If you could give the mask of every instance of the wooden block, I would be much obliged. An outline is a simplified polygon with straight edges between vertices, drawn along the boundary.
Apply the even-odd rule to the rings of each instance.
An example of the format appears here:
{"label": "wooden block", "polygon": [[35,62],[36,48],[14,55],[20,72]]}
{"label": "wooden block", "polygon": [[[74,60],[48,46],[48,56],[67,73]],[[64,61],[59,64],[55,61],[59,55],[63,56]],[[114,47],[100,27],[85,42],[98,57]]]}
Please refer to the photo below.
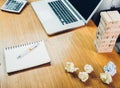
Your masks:
{"label": "wooden block", "polygon": [[94,43],[95,41],[95,44],[96,48],[99,53],[103,53],[112,52],[113,49],[116,41],[120,33],[120,22],[119,17],[120,19],[120,14],[116,11],[111,11],[109,12],[102,12],[100,13],[101,17],[98,27],[98,29],[96,33],[96,37]]}
{"label": "wooden block", "polygon": [[112,20],[113,22],[120,21],[120,15],[118,11],[107,11],[107,13]]}
{"label": "wooden block", "polygon": [[102,23],[103,22],[100,22],[98,28],[99,31],[100,29],[102,35],[103,34],[105,33],[105,28]]}
{"label": "wooden block", "polygon": [[105,22],[101,16],[100,21],[99,25],[100,24],[103,24],[101,25],[105,28],[107,26]]}
{"label": "wooden block", "polygon": [[112,52],[113,49],[100,49],[99,48],[98,53],[107,53]]}
{"label": "wooden block", "polygon": [[100,15],[105,23],[106,24],[113,22],[112,21],[112,20],[107,13],[108,12],[101,12]]}
{"label": "wooden block", "polygon": [[[120,15],[118,11],[107,11],[107,12],[101,12],[101,22],[105,28],[106,30],[117,29],[118,30],[117,28],[119,28],[120,29]],[[106,21],[106,20],[108,20]],[[110,21],[111,20],[111,21]],[[113,30],[114,31],[114,30]],[[116,31],[116,30],[115,30]]]}

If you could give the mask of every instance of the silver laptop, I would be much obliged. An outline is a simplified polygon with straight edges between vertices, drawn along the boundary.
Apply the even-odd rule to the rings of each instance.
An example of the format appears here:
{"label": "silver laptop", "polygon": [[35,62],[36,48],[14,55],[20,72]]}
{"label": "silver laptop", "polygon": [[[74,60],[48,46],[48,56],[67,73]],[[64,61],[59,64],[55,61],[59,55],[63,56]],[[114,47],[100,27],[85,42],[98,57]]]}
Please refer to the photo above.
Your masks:
{"label": "silver laptop", "polygon": [[52,35],[60,32],[72,29],[78,27],[80,27],[88,23],[88,22],[91,18],[99,6],[102,2],[104,0],[38,0],[40,1],[32,2],[31,4],[33,8],[33,9],[41,22],[44,28],[48,35]]}

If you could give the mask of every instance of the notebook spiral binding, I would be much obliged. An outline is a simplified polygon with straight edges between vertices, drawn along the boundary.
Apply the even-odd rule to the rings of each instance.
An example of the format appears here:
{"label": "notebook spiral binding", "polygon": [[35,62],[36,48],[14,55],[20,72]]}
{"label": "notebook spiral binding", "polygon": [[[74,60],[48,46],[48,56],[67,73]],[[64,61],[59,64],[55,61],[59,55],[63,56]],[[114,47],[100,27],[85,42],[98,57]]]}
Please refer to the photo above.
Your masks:
{"label": "notebook spiral binding", "polygon": [[26,47],[24,46],[31,45],[37,43],[39,43],[44,40],[40,40],[42,41],[30,42],[23,44],[13,46],[9,47],[6,47],[5,50],[8,50],[21,47]]}

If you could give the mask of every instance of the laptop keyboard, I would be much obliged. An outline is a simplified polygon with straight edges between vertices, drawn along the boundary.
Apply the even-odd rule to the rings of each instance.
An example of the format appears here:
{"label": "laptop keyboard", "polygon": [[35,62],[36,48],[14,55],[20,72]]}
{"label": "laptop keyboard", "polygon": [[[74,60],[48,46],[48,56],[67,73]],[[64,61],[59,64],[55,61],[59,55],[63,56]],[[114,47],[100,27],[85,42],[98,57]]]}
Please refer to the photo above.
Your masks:
{"label": "laptop keyboard", "polygon": [[78,21],[76,18],[64,4],[61,0],[56,1],[50,2],[48,3],[57,16],[63,25],[71,23]]}

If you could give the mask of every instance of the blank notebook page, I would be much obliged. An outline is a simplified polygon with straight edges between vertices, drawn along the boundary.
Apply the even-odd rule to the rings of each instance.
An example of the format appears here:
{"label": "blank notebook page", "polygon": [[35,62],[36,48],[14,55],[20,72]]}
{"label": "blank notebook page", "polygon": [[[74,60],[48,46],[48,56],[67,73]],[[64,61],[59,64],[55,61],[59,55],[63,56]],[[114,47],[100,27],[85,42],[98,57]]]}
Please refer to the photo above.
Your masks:
{"label": "blank notebook page", "polygon": [[[5,59],[6,65],[6,69],[8,73],[21,70],[32,67],[37,66],[50,62],[50,60],[46,47],[44,43],[44,41],[39,41],[41,42],[37,42],[25,44],[12,47],[9,47],[4,49]],[[25,50],[29,50],[29,48],[33,46],[35,44],[38,43],[38,46],[34,49],[29,52],[28,52],[20,58],[17,58],[19,55],[25,52],[27,51]]]}

